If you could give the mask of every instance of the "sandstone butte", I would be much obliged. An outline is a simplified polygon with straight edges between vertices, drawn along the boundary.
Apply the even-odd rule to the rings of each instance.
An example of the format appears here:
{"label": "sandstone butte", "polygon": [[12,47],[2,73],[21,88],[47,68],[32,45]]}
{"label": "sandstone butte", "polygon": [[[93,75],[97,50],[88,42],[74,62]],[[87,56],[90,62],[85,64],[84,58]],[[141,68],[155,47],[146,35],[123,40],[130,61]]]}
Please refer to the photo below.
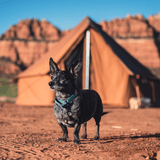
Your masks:
{"label": "sandstone butte", "polygon": [[132,16],[128,15],[126,18],[120,19],[115,19],[111,21],[107,22],[108,21],[102,21],[100,24],[105,32],[109,35],[120,45],[126,50],[135,58],[141,63],[148,68],[155,74],[160,77],[160,26],[160,12],[159,14],[150,16],[146,19],[141,15]]}
{"label": "sandstone butte", "polygon": [[40,21],[36,19],[27,19],[21,21],[16,25],[11,26],[5,33],[1,35],[0,40],[0,74],[11,74],[15,75],[19,73],[24,70],[32,64],[33,64],[35,60],[39,58],[44,54],[46,54],[48,50],[52,49],[52,48],[65,33],[66,32],[61,32],[58,28],[54,26],[50,23],[44,20]]}
{"label": "sandstone butte", "polygon": [[[21,21],[16,25],[10,27],[0,38],[0,74],[17,74],[24,70],[32,64],[43,55],[45,54],[54,47],[61,37],[66,35],[70,30],[61,31],[56,27],[44,20],[40,21],[36,19],[28,19]],[[135,58],[141,63],[150,69],[157,74],[157,71],[160,67],[160,60],[159,56],[160,52],[160,12],[159,14],[150,16],[146,19],[141,15],[132,16],[128,15],[127,17],[120,19],[115,19],[108,22],[103,20],[100,24],[105,32],[109,35],[120,45],[126,50]]]}

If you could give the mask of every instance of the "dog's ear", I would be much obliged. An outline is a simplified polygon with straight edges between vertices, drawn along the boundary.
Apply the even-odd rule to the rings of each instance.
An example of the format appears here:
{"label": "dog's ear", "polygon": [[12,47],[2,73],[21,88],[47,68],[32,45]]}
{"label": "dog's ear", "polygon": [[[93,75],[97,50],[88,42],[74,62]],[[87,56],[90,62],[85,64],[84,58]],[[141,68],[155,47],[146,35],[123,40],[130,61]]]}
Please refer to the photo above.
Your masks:
{"label": "dog's ear", "polygon": [[69,71],[73,76],[75,79],[78,75],[79,70],[80,71],[82,67],[82,63],[81,59],[77,59],[77,60],[73,62],[71,66],[69,67]]}
{"label": "dog's ear", "polygon": [[56,72],[58,70],[59,70],[56,63],[54,62],[52,58],[50,58],[49,65],[50,71],[52,74]]}

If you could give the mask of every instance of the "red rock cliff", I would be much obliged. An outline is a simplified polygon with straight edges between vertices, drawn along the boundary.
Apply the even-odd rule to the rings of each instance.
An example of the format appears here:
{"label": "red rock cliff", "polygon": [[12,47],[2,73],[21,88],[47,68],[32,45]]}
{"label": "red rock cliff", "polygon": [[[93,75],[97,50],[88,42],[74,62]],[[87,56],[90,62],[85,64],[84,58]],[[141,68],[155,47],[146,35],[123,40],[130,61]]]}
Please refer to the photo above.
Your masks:
{"label": "red rock cliff", "polygon": [[57,43],[57,42],[63,35],[59,29],[48,22],[44,20],[40,21],[36,19],[28,19],[26,20],[20,21],[17,25],[11,26],[10,29],[5,32],[5,34],[1,35],[0,40],[0,73],[3,74],[17,74],[26,69],[29,65],[33,64],[36,59],[40,58],[42,54],[44,54]]}
{"label": "red rock cliff", "polygon": [[55,41],[59,39],[61,35],[61,31],[56,27],[55,27],[51,24],[48,22],[44,20],[40,21],[36,19],[26,19],[28,20],[23,20],[21,21],[16,25],[11,26],[10,29],[5,32],[0,38],[1,40],[4,39],[13,39],[33,40],[40,40],[51,41]]}
{"label": "red rock cliff", "polygon": [[103,21],[100,23],[102,27],[103,30],[108,34],[119,44],[125,49],[142,64],[149,68],[160,68],[160,61],[159,57],[160,53],[160,14],[152,16],[151,16],[147,19],[145,19],[142,15],[132,16],[127,16],[126,18],[113,20],[109,22],[105,21]]}

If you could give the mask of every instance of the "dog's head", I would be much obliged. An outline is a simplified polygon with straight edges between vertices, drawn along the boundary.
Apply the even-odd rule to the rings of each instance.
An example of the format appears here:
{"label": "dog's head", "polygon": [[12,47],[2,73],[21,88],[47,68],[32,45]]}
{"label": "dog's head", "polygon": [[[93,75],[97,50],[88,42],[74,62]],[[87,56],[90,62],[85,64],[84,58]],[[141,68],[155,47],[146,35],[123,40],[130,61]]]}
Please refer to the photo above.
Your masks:
{"label": "dog's head", "polygon": [[49,65],[50,69],[51,81],[50,80],[49,85],[50,89],[57,91],[63,91],[72,90],[74,89],[75,91],[75,79],[77,78],[78,74],[78,73],[80,70],[82,66],[81,60],[79,60],[79,59],[74,62],[73,63],[67,70],[60,70],[57,65],[53,60],[54,59],[50,58]]}

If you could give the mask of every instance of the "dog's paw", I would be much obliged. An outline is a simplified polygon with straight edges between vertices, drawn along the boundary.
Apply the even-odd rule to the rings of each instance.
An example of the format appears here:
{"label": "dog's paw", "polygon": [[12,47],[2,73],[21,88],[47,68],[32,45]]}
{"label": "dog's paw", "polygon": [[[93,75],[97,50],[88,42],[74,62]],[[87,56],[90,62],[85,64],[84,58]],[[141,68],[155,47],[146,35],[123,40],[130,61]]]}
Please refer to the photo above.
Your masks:
{"label": "dog's paw", "polygon": [[94,136],[93,140],[99,140],[101,138],[98,136]]}
{"label": "dog's paw", "polygon": [[66,143],[67,139],[68,138],[60,138],[56,141],[62,142],[65,141]]}
{"label": "dog's paw", "polygon": [[83,135],[82,134],[81,139],[87,139],[87,135]]}
{"label": "dog's paw", "polygon": [[72,141],[76,144],[80,144],[81,143],[80,140],[74,140]]}

